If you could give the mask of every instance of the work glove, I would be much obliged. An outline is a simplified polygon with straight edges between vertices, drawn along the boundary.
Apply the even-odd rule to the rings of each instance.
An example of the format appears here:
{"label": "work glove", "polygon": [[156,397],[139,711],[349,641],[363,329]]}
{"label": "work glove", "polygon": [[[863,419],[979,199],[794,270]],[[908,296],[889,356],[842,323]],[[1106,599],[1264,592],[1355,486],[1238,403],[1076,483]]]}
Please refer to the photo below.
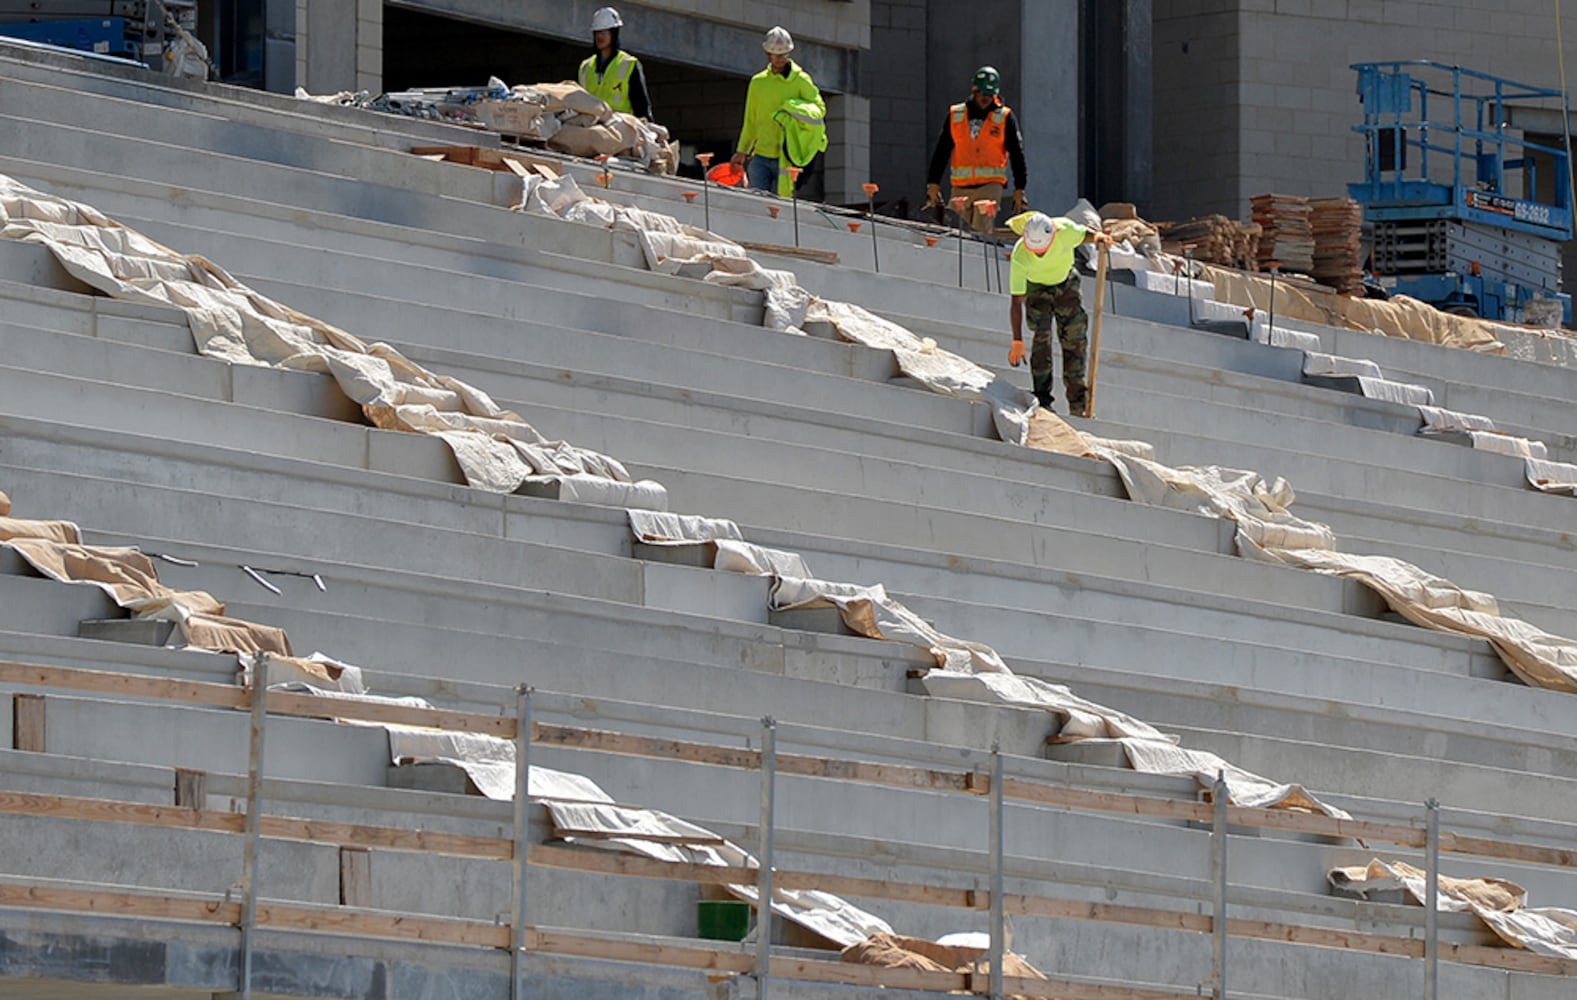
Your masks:
{"label": "work glove", "polygon": [[1013,192],[1012,199],[1012,203],[1015,213],[1021,213],[1025,211],[1027,207],[1027,197],[1024,190],[1020,189]]}
{"label": "work glove", "polygon": [[924,208],[930,208],[936,206],[941,202],[941,190],[939,184],[928,184],[926,188],[927,198]]}
{"label": "work glove", "polygon": [[1096,232],[1094,238],[1094,245],[1098,248],[1108,248],[1112,246],[1114,241],[1111,235],[1104,232]]}
{"label": "work glove", "polygon": [[731,159],[731,163],[735,168],[744,169],[749,159],[749,154],[741,152],[736,152]]}
{"label": "work glove", "polygon": [[1017,367],[1024,361],[1025,355],[1025,347],[1022,340],[1014,340],[1010,348],[1009,355],[1009,362],[1011,366]]}

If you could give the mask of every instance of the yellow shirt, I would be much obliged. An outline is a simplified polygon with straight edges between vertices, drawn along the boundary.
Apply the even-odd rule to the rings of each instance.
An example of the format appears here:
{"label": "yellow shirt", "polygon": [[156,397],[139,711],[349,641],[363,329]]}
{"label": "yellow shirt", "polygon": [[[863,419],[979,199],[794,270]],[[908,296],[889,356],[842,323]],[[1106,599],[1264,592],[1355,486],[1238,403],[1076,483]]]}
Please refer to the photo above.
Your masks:
{"label": "yellow shirt", "polygon": [[1054,220],[1055,228],[1052,244],[1043,255],[1037,254],[1025,247],[1022,238],[1016,243],[1011,255],[1010,276],[1010,292],[1014,295],[1027,294],[1027,285],[1032,282],[1038,285],[1058,285],[1067,279],[1074,265],[1074,251],[1086,238],[1089,230],[1066,218],[1060,217]]}

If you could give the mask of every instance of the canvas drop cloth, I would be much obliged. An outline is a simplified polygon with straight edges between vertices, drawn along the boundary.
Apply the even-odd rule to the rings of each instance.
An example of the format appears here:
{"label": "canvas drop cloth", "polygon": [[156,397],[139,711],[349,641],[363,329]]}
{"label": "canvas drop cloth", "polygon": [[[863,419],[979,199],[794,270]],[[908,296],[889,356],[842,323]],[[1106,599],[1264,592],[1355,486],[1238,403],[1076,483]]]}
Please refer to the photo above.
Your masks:
{"label": "canvas drop cloth", "polygon": [[135,617],[173,621],[186,644],[200,649],[231,652],[290,652],[288,639],[281,629],[224,617],[224,605],[203,591],[176,591],[159,583],[153,561],[136,549],[86,546],[45,537],[12,537],[0,543],[16,552],[41,574],[59,582],[95,586]]}
{"label": "canvas drop cloth", "polygon": [[[1330,527],[1292,514],[1293,490],[1284,479],[1267,482],[1258,473],[1218,468],[1176,468],[1102,447],[1085,439],[1075,428],[1047,426],[1039,438],[1071,454],[1096,455],[1116,466],[1130,498],[1142,503],[1210,514],[1232,520],[1237,528],[1237,547],[1243,556],[1357,580],[1379,594],[1393,610],[1420,626],[1488,641],[1511,670],[1530,686],[1577,693],[1577,641],[1548,633],[1524,621],[1502,616],[1493,596],[1460,587],[1399,559],[1340,553]],[[1444,411],[1424,409],[1425,418],[1443,423],[1457,422]],[[1053,414],[1037,414],[1037,420],[1045,424],[1064,423]]]}
{"label": "canvas drop cloth", "polygon": [[176,253],[105,217],[91,207],[38,192],[0,174],[0,237],[44,244],[73,276],[112,297],[178,308],[185,313],[199,351],[206,356],[234,364],[281,367],[331,375],[375,427],[434,435],[451,447],[470,487],[509,494],[529,482],[560,482],[576,497],[629,506],[666,506],[666,495],[659,483],[635,482],[617,459],[543,436],[516,414],[498,407],[486,393],[464,382],[428,371],[385,344],[367,343],[345,331],[294,310],[250,289],[204,258]]}
{"label": "canvas drop cloth", "polygon": [[[1134,770],[1190,777],[1211,788],[1219,774],[1225,778],[1231,800],[1241,805],[1315,810],[1346,819],[1348,814],[1315,798],[1299,785],[1278,783],[1239,768],[1212,754],[1179,749],[1176,738],[1124,713],[1080,698],[1065,686],[1014,674],[991,646],[948,636],[887,594],[881,585],[844,584],[815,579],[800,555],[767,549],[772,558],[741,559],[737,565],[724,561],[721,547],[714,568],[774,577],[770,597],[773,609],[833,607],[851,630],[866,637],[909,644],[929,654],[937,665],[920,679],[928,695],[1043,710],[1058,721],[1057,741],[1120,740]],[[738,526],[727,520],[631,510],[631,529],[637,539],[672,545],[744,545]],[[782,572],[789,565],[801,575]]]}
{"label": "canvas drop cloth", "polygon": [[[1577,909],[1527,907],[1527,892],[1521,885],[1498,878],[1456,878],[1440,875],[1434,906],[1444,912],[1472,912],[1509,944],[1544,955],[1577,959]],[[1336,868],[1328,872],[1328,880],[1335,886],[1358,893],[1402,889],[1419,905],[1427,905],[1427,872],[1402,862],[1374,860],[1365,866]]]}
{"label": "canvas drop cloth", "polygon": [[[527,778],[529,796],[548,810],[557,836],[567,842],[593,848],[637,854],[665,862],[751,868],[758,867],[755,856],[709,830],[657,810],[619,804],[598,785],[584,776],[532,765]],[[395,724],[342,720],[353,724],[383,728],[388,735],[392,764],[444,763],[461,768],[485,797],[501,801],[513,800],[515,785],[515,743],[494,736]],[[892,930],[886,922],[835,895],[815,890],[773,889],[773,912],[819,935],[840,948]],[[394,697],[321,688],[309,677],[293,677],[282,686],[328,699],[340,699],[427,708],[432,707],[424,698]],[[730,885],[725,888],[740,898],[756,903],[758,895],[755,885]],[[280,664],[277,658],[270,658],[270,671]]]}
{"label": "canvas drop cloth", "polygon": [[523,178],[523,209],[636,234],[648,268],[661,273],[689,273],[689,267],[708,267],[701,280],[763,291],[765,299],[765,327],[800,334],[805,322],[826,322],[845,340],[893,352],[901,371],[936,393],[990,404],[998,434],[1004,441],[1024,445],[1035,402],[1030,394],[992,372],[915,335],[902,326],[883,319],[853,304],[822,299],[801,288],[793,272],[762,268],[741,246],[707,231],[678,222],[674,217],[610,203],[586,195],[568,175],[552,181],[531,175]]}

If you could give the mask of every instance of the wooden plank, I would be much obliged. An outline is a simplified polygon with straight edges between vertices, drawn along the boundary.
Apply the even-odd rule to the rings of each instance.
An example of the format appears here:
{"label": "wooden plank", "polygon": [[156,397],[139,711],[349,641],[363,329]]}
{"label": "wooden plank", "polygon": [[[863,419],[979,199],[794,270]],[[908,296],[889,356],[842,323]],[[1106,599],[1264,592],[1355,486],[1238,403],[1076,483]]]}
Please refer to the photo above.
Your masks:
{"label": "wooden plank", "polygon": [[[705,884],[753,884],[757,874],[754,868],[666,862],[637,856],[608,854],[602,851],[535,845],[530,848],[529,862],[534,865],[622,876],[687,881]],[[818,889],[839,894],[969,909],[970,890],[804,872],[779,870],[774,873],[774,882],[784,889]]]}
{"label": "wooden plank", "polygon": [[1424,944],[1421,940],[1337,929],[1228,918],[1228,936],[1303,945],[1415,958],[1423,958]]}
{"label": "wooden plank", "polygon": [[[332,822],[323,820],[264,816],[261,822],[261,834],[270,838],[328,843],[344,846],[427,852],[449,855],[507,860],[513,855],[512,839],[476,837],[413,829]],[[227,833],[244,832],[244,814],[239,813],[30,793],[0,792],[0,814],[28,815],[96,822],[103,822]]]}
{"label": "wooden plank", "polygon": [[505,157],[503,160],[504,165],[517,176],[524,177],[533,176],[532,170],[526,165],[519,162],[514,157]]}
{"label": "wooden plank", "polygon": [[196,810],[206,809],[207,793],[207,772],[184,768],[176,768],[175,773],[173,794],[175,806]]}
{"label": "wooden plank", "polygon": [[395,912],[300,906],[265,903],[258,906],[258,924],[272,929],[321,932],[343,935],[504,949],[509,947],[510,931],[507,925],[467,919],[409,915]]}
{"label": "wooden plank", "polygon": [[79,798],[15,792],[0,792],[0,813],[97,822],[109,822],[176,829],[187,829],[226,833],[241,833],[244,829],[244,815],[237,813],[197,810],[180,806],[141,804],[109,800]]}
{"label": "wooden plank", "polygon": [[[1018,997],[1051,998],[1058,1000],[1177,1000],[1182,997],[1196,997],[1200,995],[1196,989],[1166,990],[1162,989],[1075,982],[1053,979],[1040,980],[1028,977],[1005,976],[1003,978],[1003,994]],[[970,988],[978,992],[989,991],[990,972],[973,973]]]}
{"label": "wooden plank", "polygon": [[744,241],[736,241],[743,249],[764,253],[810,260],[826,264],[837,265],[840,259],[836,252],[811,248],[789,246],[771,243]]}
{"label": "wooden plank", "polygon": [[1062,786],[1048,785],[1022,779],[1004,779],[1003,798],[1062,807],[1211,823],[1213,811],[1210,806],[1194,801],[1136,796],[1119,793],[1090,791]]}
{"label": "wooden plank", "polygon": [[371,890],[370,854],[366,848],[342,846],[339,850],[339,903],[343,906],[360,908],[370,906],[372,901]]}
{"label": "wooden plank", "polygon": [[515,723],[510,717],[344,699],[323,698],[312,695],[270,691],[267,698],[269,712],[311,718],[338,719],[352,719],[489,735],[504,739],[513,739]]}
{"label": "wooden plank", "polygon": [[[577,727],[535,724],[533,742],[611,753],[660,758],[686,762],[751,770],[760,768],[760,751],[671,739],[639,736]],[[963,792],[972,790],[969,772],[939,770],[900,765],[785,754],[779,754],[775,760],[779,773],[859,782],[904,788]]]}
{"label": "wooden plank", "polygon": [[1012,914],[1124,924],[1208,934],[1212,928],[1211,916],[1197,913],[1048,898],[1017,894],[1005,894],[1003,901],[1005,912]]}
{"label": "wooden plank", "polygon": [[234,924],[240,920],[240,903],[226,903],[217,899],[209,900],[50,886],[30,885],[0,882],[0,906],[26,907],[110,916],[191,921],[216,924]]}
{"label": "wooden plank", "polygon": [[741,950],[727,950],[690,947],[661,943],[609,940],[564,931],[529,928],[526,936],[529,950],[576,956],[738,973],[750,972],[754,968],[755,955]]}
{"label": "wooden plank", "polygon": [[21,751],[41,753],[46,752],[46,707],[43,694],[18,693],[13,696],[13,749]]}
{"label": "wooden plank", "polygon": [[249,706],[247,691],[235,685],[185,681],[131,674],[0,661],[0,682],[14,684],[135,697],[162,699],[209,706],[241,709]]}

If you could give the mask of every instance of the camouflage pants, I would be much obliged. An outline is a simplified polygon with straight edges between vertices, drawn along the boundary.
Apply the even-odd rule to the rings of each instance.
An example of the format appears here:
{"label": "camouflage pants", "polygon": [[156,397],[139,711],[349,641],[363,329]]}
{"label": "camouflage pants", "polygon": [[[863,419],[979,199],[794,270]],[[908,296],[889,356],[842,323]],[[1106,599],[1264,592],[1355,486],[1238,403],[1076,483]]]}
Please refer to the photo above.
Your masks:
{"label": "camouflage pants", "polygon": [[1079,275],[1076,269],[1059,285],[1028,284],[1025,305],[1028,323],[1033,332],[1031,367],[1034,393],[1044,407],[1050,409],[1053,398],[1052,384],[1054,373],[1051,330],[1055,319],[1061,347],[1064,384],[1071,414],[1082,413],[1086,400],[1087,313],[1083,308]]}

